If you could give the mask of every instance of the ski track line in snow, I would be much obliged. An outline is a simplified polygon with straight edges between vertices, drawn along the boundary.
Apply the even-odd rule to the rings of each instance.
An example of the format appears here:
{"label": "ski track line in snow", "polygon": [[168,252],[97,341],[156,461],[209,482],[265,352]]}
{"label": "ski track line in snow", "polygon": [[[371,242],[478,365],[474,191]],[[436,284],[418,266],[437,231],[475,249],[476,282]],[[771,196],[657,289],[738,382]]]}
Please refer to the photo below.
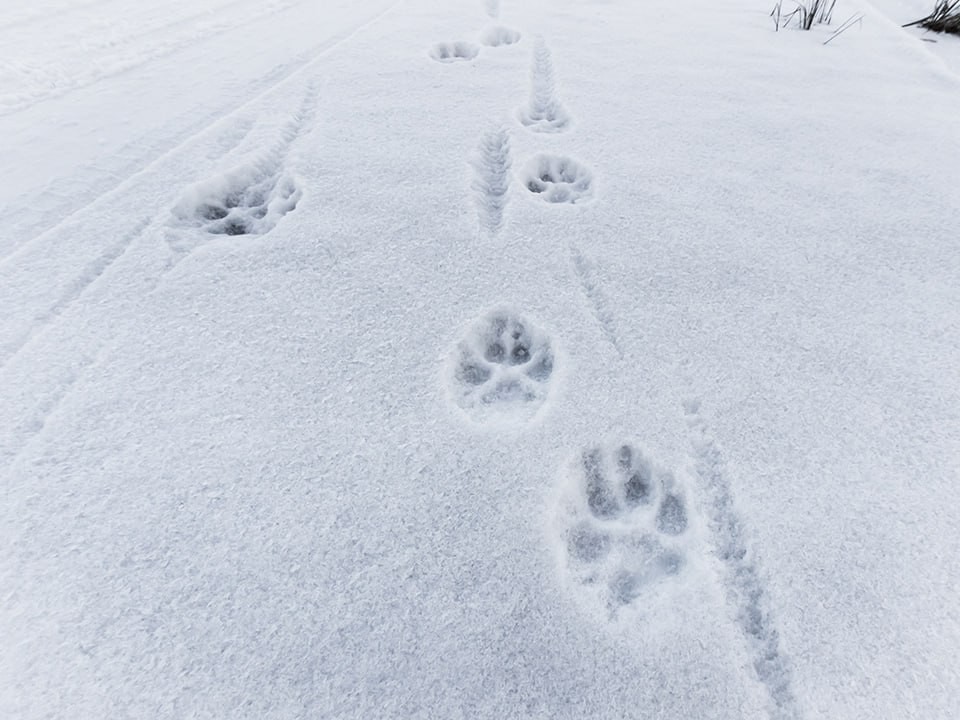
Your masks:
{"label": "ski track line in snow", "polygon": [[[11,438],[0,437],[0,460],[6,468],[14,463],[34,437],[42,433],[50,417],[87,369],[103,356],[110,344],[104,339],[95,350],[85,346],[73,354],[82,357],[78,363],[61,353],[56,366],[50,369],[60,378],[42,388],[33,388],[25,407],[18,409],[12,414],[19,419],[13,427]],[[127,249],[145,230],[150,223],[149,219],[143,221],[119,243],[89,266],[81,279],[72,284],[55,304],[54,309],[42,314],[31,327],[27,336],[12,355],[8,356],[0,369],[0,374],[5,371],[11,359],[19,355],[59,324],[54,321],[65,316],[66,310],[103,279],[108,270],[124,255]],[[299,108],[280,132],[280,138],[266,158],[279,167],[289,149],[315,114],[319,92],[315,81],[311,80]],[[179,262],[189,254],[189,250],[174,254],[157,274],[146,278],[140,297],[146,297],[156,289]]]}
{"label": "ski track line in snow", "polygon": [[36,316],[28,331],[8,349],[0,349],[0,370],[28,344],[31,339],[37,335],[51,322],[60,315],[106,272],[109,267],[124,254],[136,238],[140,236],[151,221],[147,218],[138,222],[134,229],[93,261],[67,287],[63,293],[52,306]]}
{"label": "ski track line in snow", "polygon": [[[297,56],[293,61],[278,65],[248,85],[243,94],[244,99],[238,106],[233,102],[227,103],[199,120],[191,123],[187,127],[148,149],[147,154],[154,148],[166,148],[153,158],[132,158],[127,165],[116,170],[105,170],[99,171],[113,180],[103,185],[92,184],[85,179],[85,186],[93,190],[88,194],[79,194],[72,192],[76,183],[74,178],[60,178],[52,182],[47,188],[57,187],[59,182],[66,185],[71,192],[62,193],[58,190],[43,190],[43,196],[48,198],[52,194],[62,199],[59,205],[44,212],[43,219],[33,224],[34,237],[5,249],[0,247],[0,267],[22,247],[28,246],[46,233],[65,223],[88,207],[120,188],[126,180],[131,179],[185,144],[234,114],[249,102],[255,101],[301,69],[327,49],[330,39]],[[225,149],[217,154],[223,154],[240,144],[255,124],[252,118],[235,121],[236,128],[224,131],[224,138],[220,143]],[[143,140],[136,140],[120,148],[116,156],[122,158],[130,148],[143,148]],[[81,166],[97,172],[95,165]],[[55,223],[47,218],[59,218]]]}
{"label": "ski track line in snow", "polygon": [[[112,65],[101,72],[95,69],[83,79],[76,79],[52,89],[43,89],[32,95],[15,97],[7,102],[7,107],[0,109],[0,117],[14,114],[46,100],[66,95],[78,89],[92,85],[102,80],[117,76],[155,60],[168,56],[177,51],[200,43],[213,36],[241,28],[267,17],[287,11],[302,4],[307,0],[289,0],[278,5],[269,5],[231,24],[214,20],[198,28],[192,29],[198,19],[210,17],[210,13],[206,11],[172,21],[141,35],[132,35],[124,45],[138,49],[142,47],[141,40],[183,27],[192,28],[190,33],[180,34],[128,56],[112,59]],[[248,0],[236,0],[216,9],[223,12],[226,8],[251,4],[260,7],[262,3],[252,3]],[[95,60],[90,64],[96,66],[99,61]],[[4,99],[0,95],[0,106]]]}
{"label": "ski track line in snow", "polygon": [[506,127],[500,126],[489,130],[482,136],[477,150],[471,162],[474,170],[473,187],[481,232],[487,232],[492,236],[497,234],[502,227],[504,211],[508,201],[511,161],[509,135]]}
{"label": "ski track line in snow", "polygon": [[[9,248],[5,252],[0,247],[0,269],[5,266],[7,258],[21,248],[29,245],[45,233],[71,220],[74,216],[93,204],[101,197],[116,189],[126,180],[143,168],[142,159],[130,158],[125,167],[120,167],[116,171],[89,165],[83,167],[111,180],[108,186],[104,188],[88,178],[83,178],[84,186],[92,190],[89,195],[68,192],[78,181],[72,178],[59,178],[51,182],[40,194],[45,198],[57,198],[58,204],[42,213],[43,219],[32,224],[36,236]],[[256,124],[253,117],[237,120],[232,127],[224,129],[220,137],[211,141],[212,147],[207,157],[220,157],[241,144]],[[208,116],[202,121],[192,124],[188,130],[178,136],[195,137],[210,125]],[[117,155],[121,159],[128,148],[143,143],[131,143],[121,148]],[[58,189],[61,184],[65,186],[64,192]],[[60,218],[54,222],[47,218]],[[82,204],[69,207],[77,202]]]}
{"label": "ski track line in snow", "polygon": [[222,123],[228,123],[236,115],[249,106],[256,103],[283,83],[308,69],[311,64],[336,47],[376,22],[402,2],[398,0],[365,21],[341,34],[327,39],[299,57],[297,61],[281,66],[281,72],[272,71],[260,81],[267,80],[267,84],[256,90],[257,94],[252,96],[246,95],[239,105],[224,114],[215,116],[205,125],[188,135],[182,135],[178,143],[150,161],[142,168],[126,178],[119,184],[74,210],[66,217],[29,240],[17,246],[8,254],[0,260],[0,269],[17,260],[18,255],[56,230],[75,216],[99,202],[105,201],[128,188],[136,180],[153,172],[165,159],[179,151],[192,140]]}
{"label": "ski track line in snow", "polygon": [[[74,14],[81,11],[112,4],[119,0],[94,0],[84,3],[78,3],[74,2],[66,7],[55,8],[51,10],[57,13],[59,18]],[[43,11],[14,18],[4,24],[0,25],[0,29],[5,30],[13,28],[48,19],[51,9],[45,9]]]}
{"label": "ski track line in snow", "polygon": [[31,415],[24,415],[18,428],[19,432],[15,434],[16,442],[12,442],[8,448],[4,449],[0,438],[0,467],[9,468],[15,463],[31,440],[42,433],[50,419],[55,413],[83,373],[100,361],[104,353],[102,346],[92,355],[85,355],[75,367],[69,370],[67,375],[48,397],[38,404]]}
{"label": "ski track line in snow", "polygon": [[697,476],[706,500],[710,527],[724,574],[727,598],[735,610],[737,622],[744,636],[757,677],[766,689],[773,705],[772,717],[778,720],[797,720],[800,716],[793,694],[790,665],[780,649],[779,636],[774,619],[769,610],[761,573],[749,548],[742,521],[737,511],[730,486],[724,474],[722,455],[701,414],[699,398],[690,398],[683,403],[685,416],[690,430]]}
{"label": "ski track line in snow", "polygon": [[616,332],[614,320],[607,301],[597,280],[591,264],[579,249],[572,242],[569,246],[571,258],[579,283],[580,288],[589,305],[605,336],[616,351],[621,359],[625,357]]}
{"label": "ski track line in snow", "polygon": [[[145,218],[138,223],[135,228],[88,265],[81,274],[70,283],[60,297],[48,308],[37,315],[27,331],[8,351],[0,350],[0,371],[27,346],[31,341],[43,333],[51,323],[59,317],[107,272],[110,268],[144,232],[151,222],[152,218]],[[316,108],[318,89],[311,83],[298,111],[294,114],[281,133],[281,139],[267,155],[262,164],[262,171],[276,175],[290,147],[313,117]],[[177,254],[173,260],[153,282],[154,288],[188,253]]]}
{"label": "ski track line in snow", "polygon": [[519,121],[529,129],[536,132],[555,133],[565,130],[570,125],[570,117],[557,98],[555,85],[553,61],[550,50],[541,36],[535,39],[530,80],[531,87],[528,105],[518,112]]}

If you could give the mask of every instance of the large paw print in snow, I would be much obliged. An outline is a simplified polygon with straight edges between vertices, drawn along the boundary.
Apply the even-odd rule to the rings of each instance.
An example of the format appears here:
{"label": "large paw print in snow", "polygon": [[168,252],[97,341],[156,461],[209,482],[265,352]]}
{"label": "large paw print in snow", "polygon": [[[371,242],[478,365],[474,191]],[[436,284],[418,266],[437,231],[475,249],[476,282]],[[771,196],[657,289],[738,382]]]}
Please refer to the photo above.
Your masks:
{"label": "large paw print in snow", "polygon": [[560,566],[573,588],[607,616],[614,617],[625,608],[643,608],[672,586],[677,586],[691,560],[694,535],[683,483],[672,473],[656,466],[639,448],[630,443],[617,446],[589,448],[580,456],[562,493],[555,521]]}
{"label": "large paw print in snow", "polygon": [[267,233],[288,213],[296,208],[302,194],[297,184],[274,163],[264,162],[241,167],[223,175],[203,182],[193,187],[175,209],[174,214],[182,225],[193,225],[211,234],[232,236]]}
{"label": "large paw print in snow", "polygon": [[524,421],[533,417],[542,406],[548,396],[554,371],[554,354],[549,337],[534,325],[516,313],[506,310],[497,310],[480,319],[458,345],[453,356],[450,377],[451,393],[456,402],[473,420],[483,423],[491,421]]}
{"label": "large paw print in snow", "polygon": [[592,174],[587,168],[568,157],[541,154],[534,157],[526,166],[524,172],[524,183],[528,190],[551,203],[567,203],[574,204],[589,199],[592,194]]}
{"label": "large paw print in snow", "polygon": [[472,43],[464,41],[458,41],[456,42],[449,42],[439,43],[433,46],[430,51],[430,57],[439,62],[450,63],[460,61],[469,61],[475,59],[479,53],[479,47]]}

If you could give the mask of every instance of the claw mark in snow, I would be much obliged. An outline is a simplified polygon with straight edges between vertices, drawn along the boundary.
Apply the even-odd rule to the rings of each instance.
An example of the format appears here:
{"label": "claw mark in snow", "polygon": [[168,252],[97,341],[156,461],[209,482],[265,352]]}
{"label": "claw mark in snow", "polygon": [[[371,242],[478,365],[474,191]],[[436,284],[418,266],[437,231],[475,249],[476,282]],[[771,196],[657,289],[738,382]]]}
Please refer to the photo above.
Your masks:
{"label": "claw mark in snow", "polygon": [[774,707],[773,717],[784,720],[794,720],[798,714],[791,686],[791,668],[781,650],[775,622],[769,610],[762,579],[755,558],[748,547],[742,521],[736,509],[730,486],[724,474],[721,453],[700,412],[700,401],[692,398],[683,404],[694,448],[697,472],[711,515],[709,520],[715,546],[725,571],[727,596],[735,611],[737,621],[746,640],[756,674],[767,690]]}
{"label": "claw mark in snow", "polygon": [[531,76],[531,93],[528,106],[519,111],[519,120],[532,131],[554,133],[564,130],[570,124],[570,118],[556,97],[552,57],[549,49],[541,37],[535,43]]}
{"label": "claw mark in snow", "polygon": [[507,193],[509,189],[511,160],[510,155],[509,136],[504,126],[487,131],[482,137],[477,151],[472,161],[474,176],[472,187],[476,193],[475,197],[481,230],[495,236],[502,226],[504,210],[508,200]]}
{"label": "claw mark in snow", "polygon": [[596,279],[593,269],[586,258],[577,247],[571,244],[570,251],[572,260],[582,291],[588,302],[594,315],[608,340],[622,359],[624,354],[620,346],[616,332],[613,317],[609,310],[609,306]]}

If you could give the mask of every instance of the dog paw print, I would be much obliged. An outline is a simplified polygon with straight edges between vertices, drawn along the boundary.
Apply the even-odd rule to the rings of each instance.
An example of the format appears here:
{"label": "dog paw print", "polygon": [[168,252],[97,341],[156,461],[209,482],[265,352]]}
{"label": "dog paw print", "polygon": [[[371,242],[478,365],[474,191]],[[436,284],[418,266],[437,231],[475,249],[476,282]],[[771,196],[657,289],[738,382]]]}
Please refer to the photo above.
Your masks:
{"label": "dog paw print", "polygon": [[564,203],[575,204],[589,199],[592,195],[593,176],[591,172],[584,166],[569,157],[542,154],[534,157],[527,164],[524,170],[524,182],[527,189],[532,193],[551,203]]}
{"label": "dog paw print", "polygon": [[686,489],[675,474],[654,464],[642,450],[632,443],[611,447],[596,446],[584,450],[578,459],[560,506],[557,526],[561,566],[574,587],[612,617],[625,607],[644,605],[644,599],[661,592],[684,573],[691,555],[692,537]]}
{"label": "dog paw print", "polygon": [[430,50],[430,57],[438,62],[449,63],[465,61],[470,61],[476,58],[479,53],[480,49],[477,45],[464,41],[458,41],[454,42],[444,42],[435,44]]}
{"label": "dog paw print", "polygon": [[452,394],[458,406],[476,422],[487,422],[497,420],[527,420],[537,413],[548,397],[554,372],[554,353],[549,336],[527,319],[512,311],[497,310],[480,319],[458,345],[454,354],[449,380]]}

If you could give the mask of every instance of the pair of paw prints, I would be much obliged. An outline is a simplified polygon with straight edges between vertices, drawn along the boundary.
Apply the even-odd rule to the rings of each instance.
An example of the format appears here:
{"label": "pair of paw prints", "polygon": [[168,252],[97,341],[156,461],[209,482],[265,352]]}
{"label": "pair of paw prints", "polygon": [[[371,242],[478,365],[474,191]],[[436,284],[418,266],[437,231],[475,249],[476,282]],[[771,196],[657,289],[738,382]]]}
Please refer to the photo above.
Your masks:
{"label": "pair of paw prints", "polygon": [[577,460],[563,489],[554,520],[559,562],[563,573],[577,594],[596,609],[611,617],[628,608],[639,608],[683,575],[689,563],[693,535],[684,485],[676,475],[658,466],[635,444],[626,443],[616,446],[596,446],[584,450]]}
{"label": "pair of paw prints", "polygon": [[476,321],[455,349],[448,372],[448,384],[453,399],[469,418],[480,423],[499,421],[525,421],[537,414],[547,399],[552,386],[555,358],[550,337],[535,324],[511,310],[497,309]]}
{"label": "pair of paw prints", "polygon": [[[449,63],[474,60],[480,52],[480,47],[476,44],[468,41],[439,42],[430,49],[429,54],[431,58],[438,62]],[[522,38],[518,31],[502,26],[493,26],[486,29],[480,36],[480,42],[484,45],[490,47],[497,47],[516,44]]]}

